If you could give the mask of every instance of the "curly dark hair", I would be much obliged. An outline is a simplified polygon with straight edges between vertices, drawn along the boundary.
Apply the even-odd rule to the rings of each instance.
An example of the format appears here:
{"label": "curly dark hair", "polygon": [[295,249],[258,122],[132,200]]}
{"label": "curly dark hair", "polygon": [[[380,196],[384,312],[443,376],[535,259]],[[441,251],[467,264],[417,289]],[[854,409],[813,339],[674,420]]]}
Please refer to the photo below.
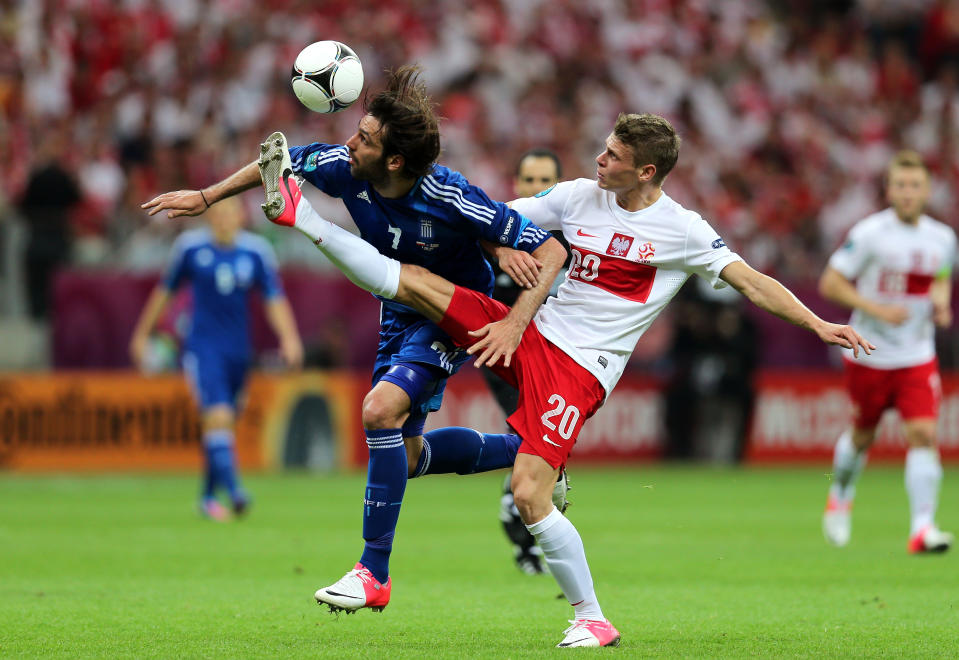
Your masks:
{"label": "curly dark hair", "polygon": [[413,65],[406,65],[388,73],[387,88],[371,97],[367,97],[364,102],[364,111],[379,120],[382,128],[380,135],[384,157],[399,155],[404,158],[404,174],[413,177],[422,176],[430,172],[440,153],[439,120],[435,111],[435,105],[428,96],[425,85],[419,79],[421,67]]}

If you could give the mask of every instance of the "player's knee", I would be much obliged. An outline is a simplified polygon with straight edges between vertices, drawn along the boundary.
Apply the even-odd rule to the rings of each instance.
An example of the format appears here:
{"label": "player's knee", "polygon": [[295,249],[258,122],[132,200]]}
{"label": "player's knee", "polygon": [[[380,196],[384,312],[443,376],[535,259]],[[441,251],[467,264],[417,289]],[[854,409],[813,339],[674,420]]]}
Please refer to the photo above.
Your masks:
{"label": "player's knee", "polygon": [[853,445],[857,451],[865,451],[869,449],[873,443],[876,435],[876,430],[874,426],[866,429],[854,429],[852,436],[852,441]]}
{"label": "player's knee", "polygon": [[446,311],[455,289],[453,284],[423,267],[403,263],[401,278],[397,293],[394,300],[415,308],[429,318],[436,320],[442,318]]}
{"label": "player's knee", "polygon": [[934,426],[924,426],[909,428],[906,434],[908,443],[910,447],[935,447],[937,444],[936,430]]}
{"label": "player's knee", "polygon": [[400,427],[408,411],[404,409],[400,410],[394,402],[385,400],[374,392],[370,392],[364,400],[362,410],[362,418],[364,429],[391,429]]}
{"label": "player's knee", "polygon": [[234,423],[234,415],[232,409],[226,406],[214,406],[204,411],[203,416],[203,426],[205,431],[227,430],[232,428]]}
{"label": "player's knee", "polygon": [[525,524],[529,525],[542,519],[549,514],[552,504],[549,492],[539,487],[535,480],[514,472],[511,483],[514,502]]}
{"label": "player's knee", "polygon": [[420,266],[409,264],[402,264],[400,283],[394,300],[406,304],[413,304],[418,299],[422,298],[427,282],[428,270]]}
{"label": "player's knee", "polygon": [[422,286],[424,281],[431,272],[426,268],[418,265],[410,264],[403,264],[401,274],[402,279],[408,286],[415,287]]}

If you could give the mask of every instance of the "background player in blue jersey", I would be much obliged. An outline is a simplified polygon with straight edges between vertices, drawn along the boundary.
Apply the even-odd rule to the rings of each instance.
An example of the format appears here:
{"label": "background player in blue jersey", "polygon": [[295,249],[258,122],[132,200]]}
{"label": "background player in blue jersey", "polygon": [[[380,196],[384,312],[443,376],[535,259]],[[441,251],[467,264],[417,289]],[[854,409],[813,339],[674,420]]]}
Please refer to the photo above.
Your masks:
{"label": "background player in blue jersey", "polygon": [[186,339],[182,360],[183,368],[202,412],[203,440],[205,468],[200,505],[202,515],[218,520],[226,519],[229,514],[216,498],[217,489],[225,489],[235,514],[243,514],[249,505],[249,497],[240,485],[234,452],[234,427],[238,401],[253,357],[250,333],[249,295],[257,287],[265,299],[266,317],[279,339],[282,357],[289,366],[299,366],[302,361],[303,349],[291,309],[282,291],[272,250],[264,238],[241,229],[243,210],[235,201],[212,209],[206,214],[210,226],[184,232],[175,242],[167,272],[152,293],[139,318],[130,343],[130,351],[134,364],[143,367],[147,358],[149,337],[175,290],[185,283],[190,282],[193,298],[191,327]]}
{"label": "background player in blue jersey", "polygon": [[[312,144],[287,150],[281,134],[272,135],[263,148],[265,168],[282,166],[281,150],[295,172],[327,194],[342,199],[365,240],[389,257],[428,268],[457,284],[489,295],[492,289],[493,274],[483,255],[480,240],[494,247],[500,266],[526,288],[514,307],[515,315],[479,330],[480,339],[469,351],[478,355],[477,365],[494,362],[512,348],[553,281],[537,282],[537,267],[556,273],[566,253],[548,233],[470,184],[462,175],[435,163],[440,151],[438,118],[414,67],[403,67],[389,74],[386,90],[368,97],[357,132],[343,145]],[[387,585],[393,537],[408,477],[441,472],[469,473],[511,466],[520,441],[514,434],[484,435],[462,429],[448,429],[423,435],[426,414],[439,408],[446,379],[468,359],[468,353],[456,349],[450,337],[413,309],[383,298],[380,341],[371,390],[363,400],[362,418],[370,451],[363,523],[364,551],[354,570]],[[205,190],[168,192],[143,205],[152,215],[165,209],[169,218],[200,213],[207,205],[261,183],[258,163],[253,163]],[[269,145],[277,140],[282,149],[270,150]],[[268,200],[277,191],[266,190]]]}

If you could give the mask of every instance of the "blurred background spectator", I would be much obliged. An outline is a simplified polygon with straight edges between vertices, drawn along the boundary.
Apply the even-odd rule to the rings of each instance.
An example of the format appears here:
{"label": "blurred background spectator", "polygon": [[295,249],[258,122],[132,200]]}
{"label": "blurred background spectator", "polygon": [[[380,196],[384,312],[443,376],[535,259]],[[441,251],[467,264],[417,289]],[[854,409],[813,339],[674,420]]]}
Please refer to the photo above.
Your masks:
{"label": "blurred background spectator", "polygon": [[[570,177],[593,177],[595,150],[620,110],[665,114],[678,128],[684,140],[683,155],[665,187],[678,202],[701,211],[732,247],[758,268],[791,282],[812,280],[852,222],[881,207],[881,172],[891,153],[905,145],[919,150],[932,168],[934,191],[929,212],[949,224],[958,216],[959,0],[740,0],[732,3],[703,0],[365,0],[308,2],[296,0],[0,0],[0,240],[3,258],[0,312],[7,318],[44,315],[44,278],[59,264],[152,271],[159,267],[177,226],[148,220],[138,205],[160,191],[201,187],[253,159],[260,138],[279,128],[296,144],[316,140],[341,143],[354,132],[361,105],[332,116],[313,115],[297,102],[288,85],[290,65],[300,48],[319,39],[338,39],[356,49],[364,64],[368,87],[379,87],[383,68],[420,61],[444,120],[444,162],[503,200],[511,197],[507,163],[535,144],[558,152]],[[282,264],[323,269],[321,255],[291,233],[273,232],[264,223],[258,227],[272,240]],[[316,199],[319,212],[348,224],[339,203]],[[252,217],[260,218],[257,194],[243,197]]]}
{"label": "blurred background spectator", "polygon": [[35,156],[35,166],[29,174],[21,199],[20,206],[25,222],[27,239],[24,259],[25,281],[30,315],[35,319],[44,319],[48,312],[51,276],[61,264],[70,262],[72,246],[71,212],[80,201],[80,192],[72,174],[65,166],[67,142],[55,132],[44,136]]}
{"label": "blurred background spectator", "polygon": [[742,460],[755,398],[753,375],[758,363],[757,328],[751,317],[743,313],[743,307],[749,303],[732,288],[714,289],[701,279],[696,277],[688,286],[684,286],[674,301],[675,330],[669,352],[670,373],[664,388],[664,419],[667,440],[663,456],[672,459],[704,459],[733,463]]}

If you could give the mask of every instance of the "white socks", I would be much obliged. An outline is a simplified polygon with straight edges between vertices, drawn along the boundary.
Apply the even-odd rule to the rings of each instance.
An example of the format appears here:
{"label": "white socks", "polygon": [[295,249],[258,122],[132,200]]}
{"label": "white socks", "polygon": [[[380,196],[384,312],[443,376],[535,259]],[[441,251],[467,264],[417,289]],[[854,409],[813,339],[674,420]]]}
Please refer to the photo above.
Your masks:
{"label": "white socks", "polygon": [[846,430],[840,437],[836,444],[834,451],[833,474],[833,482],[830,488],[830,495],[842,503],[849,503],[853,500],[855,493],[855,482],[862,471],[866,461],[866,452],[857,451],[852,441],[852,434],[850,430]]}
{"label": "white socks", "polygon": [[546,561],[552,574],[575,611],[575,619],[605,620],[594,591],[591,575],[581,538],[573,524],[554,507],[552,511],[546,518],[527,527],[542,549]]}
{"label": "white socks", "polygon": [[[943,474],[938,449],[934,447],[912,447],[906,453],[904,482],[910,505],[911,520],[909,536],[913,536],[925,527],[934,524],[940,486]],[[845,504],[851,503],[855,493],[855,482],[865,465],[866,453],[857,451],[852,442],[851,431],[846,431],[840,437],[834,451],[834,481],[830,488],[830,496]]]}
{"label": "white socks", "polygon": [[905,466],[905,486],[910,504],[911,520],[910,537],[916,534],[923,528],[934,523],[939,491],[943,473],[937,447],[913,447],[907,451]]}
{"label": "white socks", "polygon": [[377,295],[392,299],[396,294],[399,287],[401,264],[397,261],[379,253],[377,249],[361,238],[323,218],[317,214],[304,195],[297,205],[295,227],[308,236],[329,259],[338,268],[356,285]]}

